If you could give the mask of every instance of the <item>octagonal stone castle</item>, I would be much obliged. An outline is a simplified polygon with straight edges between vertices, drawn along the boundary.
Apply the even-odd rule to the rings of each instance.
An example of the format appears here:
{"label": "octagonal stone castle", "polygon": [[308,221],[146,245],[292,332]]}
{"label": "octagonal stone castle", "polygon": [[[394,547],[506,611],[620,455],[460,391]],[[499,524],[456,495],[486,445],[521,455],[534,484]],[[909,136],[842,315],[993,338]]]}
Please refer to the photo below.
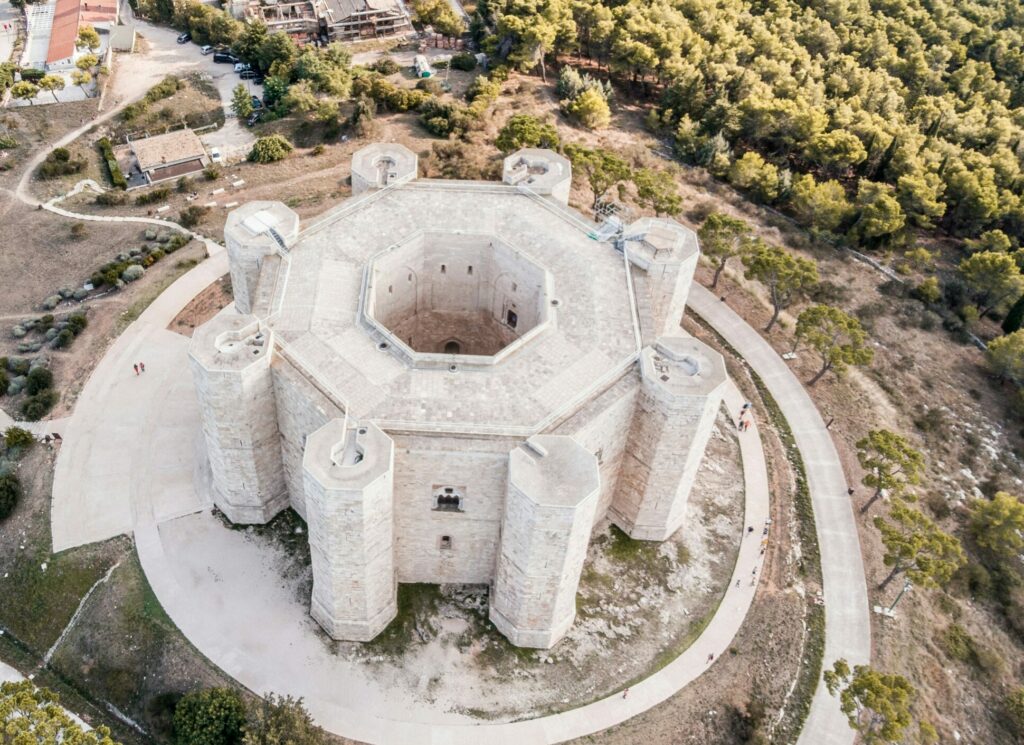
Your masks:
{"label": "octagonal stone castle", "polygon": [[311,614],[335,639],[366,641],[379,634],[395,616],[398,582],[489,584],[492,623],[516,645],[548,649],[573,625],[577,587],[593,526],[605,517],[633,538],[661,542],[685,525],[687,501],[722,399],[726,375],[721,355],[682,333],[679,325],[699,254],[695,233],[670,220],[644,219],[617,231],[594,225],[567,207],[571,173],[569,161],[549,150],[523,150],[506,158],[502,183],[417,179],[417,157],[401,145],[377,144],[356,152],[352,166],[353,197],[300,230],[298,216],[280,202],[251,202],[230,213],[225,229],[235,304],[195,331],[190,350],[216,504],[233,523],[265,523],[289,505],[307,520],[313,575]]}

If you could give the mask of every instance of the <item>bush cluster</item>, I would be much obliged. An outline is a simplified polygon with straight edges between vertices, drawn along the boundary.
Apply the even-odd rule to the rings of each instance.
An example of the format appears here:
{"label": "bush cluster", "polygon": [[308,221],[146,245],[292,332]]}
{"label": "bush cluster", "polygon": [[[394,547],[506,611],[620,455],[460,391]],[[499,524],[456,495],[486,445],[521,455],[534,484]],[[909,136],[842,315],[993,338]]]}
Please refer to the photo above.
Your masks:
{"label": "bush cluster", "polygon": [[[91,275],[89,281],[94,287],[109,286],[117,286],[119,281],[123,281],[124,273],[131,267],[136,266],[141,269],[149,267],[166,256],[175,252],[189,243],[190,238],[180,233],[160,237],[161,245],[157,247],[144,245],[127,253],[120,254],[112,261],[102,265]],[[153,239],[157,238],[154,232]]]}
{"label": "bush cluster", "polygon": [[501,93],[501,83],[486,76],[478,76],[467,89],[466,98],[470,105],[441,102],[432,97],[420,108],[421,122],[425,128],[433,134],[445,137],[452,135],[462,135],[478,122]]}
{"label": "bush cluster", "polygon": [[175,705],[173,720],[175,742],[179,745],[223,745],[288,743],[288,745],[326,745],[326,737],[313,723],[301,700],[271,695],[248,708],[235,690],[227,688],[213,688],[186,693]]}
{"label": "bush cluster", "polygon": [[164,99],[171,97],[178,91],[185,87],[185,82],[173,75],[168,75],[161,82],[149,89],[141,101],[127,106],[122,110],[121,117],[124,121],[131,121],[146,113],[150,105]]}
{"label": "bush cluster", "polygon": [[285,158],[293,149],[292,145],[284,136],[277,134],[259,138],[254,144],[248,156],[248,160],[258,163],[271,163]]}
{"label": "bush cluster", "polygon": [[12,149],[18,146],[18,142],[13,136],[7,135],[0,135],[0,149]]}
{"label": "bush cluster", "polygon": [[85,166],[85,161],[78,159],[72,159],[70,152],[66,148],[60,147],[50,152],[46,157],[39,169],[39,176],[43,179],[52,179],[81,172]]}
{"label": "bush cluster", "polygon": [[142,206],[158,203],[164,201],[170,196],[171,192],[170,187],[160,187],[138,195],[134,201],[135,205]]}
{"label": "bush cluster", "polygon": [[124,204],[127,200],[127,196],[119,191],[106,191],[97,195],[94,201],[97,204],[104,206],[114,206]]}
{"label": "bush cluster", "polygon": [[114,186],[122,190],[127,188],[127,181],[119,166],[113,153],[112,146],[108,138],[103,137],[97,143],[106,164],[111,181]]}
{"label": "bush cluster", "polygon": [[475,55],[469,52],[462,52],[452,57],[450,63],[451,68],[463,71],[471,71],[476,68],[477,62]]}
{"label": "bush cluster", "polygon": [[20,481],[16,475],[12,473],[5,473],[0,476],[0,521],[4,520],[12,514],[22,493]]}

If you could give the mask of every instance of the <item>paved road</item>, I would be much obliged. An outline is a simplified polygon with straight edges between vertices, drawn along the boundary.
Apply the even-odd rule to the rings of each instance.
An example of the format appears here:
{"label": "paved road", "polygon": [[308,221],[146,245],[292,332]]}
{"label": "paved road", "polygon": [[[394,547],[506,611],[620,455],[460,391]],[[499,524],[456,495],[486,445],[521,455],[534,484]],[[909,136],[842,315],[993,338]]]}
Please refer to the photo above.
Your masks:
{"label": "paved road", "polygon": [[[863,560],[854,514],[847,492],[848,486],[838,454],[818,410],[803,385],[764,338],[723,302],[705,288],[694,284],[689,297],[689,308],[703,318],[730,344],[739,352],[762,379],[788,421],[806,468],[821,554],[826,623],[825,666],[842,657],[852,664],[868,664],[871,652],[870,619]],[[809,716],[798,745],[850,745],[855,738],[836,702],[819,680]]]}
{"label": "paved road", "polygon": [[18,32],[18,27],[21,22],[21,12],[11,4],[7,2],[0,4],[0,62],[5,62],[11,59]]}

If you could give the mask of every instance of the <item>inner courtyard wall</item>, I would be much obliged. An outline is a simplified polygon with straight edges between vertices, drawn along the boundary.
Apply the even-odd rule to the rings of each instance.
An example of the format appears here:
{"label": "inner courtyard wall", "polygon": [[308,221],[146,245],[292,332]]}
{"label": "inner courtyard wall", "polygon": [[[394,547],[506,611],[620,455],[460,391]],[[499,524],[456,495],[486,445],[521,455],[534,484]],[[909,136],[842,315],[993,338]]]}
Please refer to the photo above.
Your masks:
{"label": "inner courtyard wall", "polygon": [[[479,235],[438,235],[426,234],[376,259],[371,293],[374,318],[419,352],[442,352],[445,340],[466,339],[461,354],[493,354],[543,321],[547,298],[545,272],[496,237]],[[471,327],[482,321],[487,331],[474,331]],[[445,326],[440,330],[430,325],[437,319]],[[515,314],[515,324],[510,323],[509,310]],[[461,320],[464,328],[456,328]]]}
{"label": "inner courtyard wall", "polygon": [[[391,331],[411,348],[419,352],[460,354],[467,355],[493,355],[517,339],[519,335],[507,325],[495,319],[489,311],[476,311],[464,312],[421,311],[392,326]],[[458,344],[458,351],[448,352],[449,341]]]}

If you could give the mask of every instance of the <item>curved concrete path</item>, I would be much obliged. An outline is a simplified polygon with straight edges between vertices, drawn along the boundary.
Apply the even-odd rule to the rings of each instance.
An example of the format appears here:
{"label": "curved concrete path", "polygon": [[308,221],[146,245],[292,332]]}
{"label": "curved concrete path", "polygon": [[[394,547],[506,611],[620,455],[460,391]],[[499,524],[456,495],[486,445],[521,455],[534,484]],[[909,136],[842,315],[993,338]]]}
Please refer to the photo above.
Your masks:
{"label": "curved concrete path", "polygon": [[[279,614],[275,625],[258,597],[249,599],[256,605],[240,608],[225,600],[229,578],[220,576],[223,567],[193,556],[185,568],[175,540],[186,530],[219,529],[219,540],[241,542],[241,535],[214,525],[195,489],[199,419],[186,358],[187,339],[165,328],[188,300],[228,270],[224,251],[191,270],[163,293],[114,343],[85,386],[67,428],[57,465],[53,492],[52,527],[55,551],[133,531],[142,565],[160,602],[192,643],[221,668],[255,691],[304,696],[317,721],[328,729],[359,740],[378,743],[516,743],[554,743],[596,732],[624,721],[667,699],[706,670],[708,654],[722,655],[738,631],[754,597],[750,568],[760,570],[759,541],[744,539],[731,581],[715,616],[695,642],[680,657],[632,689],[626,700],[617,694],[565,713],[521,722],[491,723],[437,711],[426,715],[374,688],[374,681],[345,673],[310,630],[308,619]],[[763,525],[769,514],[767,472],[756,425],[739,437],[744,469],[747,525]],[[731,384],[725,399],[730,410],[738,410],[744,400]],[[132,363],[146,361],[146,375],[134,376]],[[255,562],[237,571],[258,575],[261,567]],[[201,586],[211,574],[222,584]],[[252,624],[253,613],[262,613],[260,624]],[[257,596],[248,585],[243,592]]]}
{"label": "curved concrete path", "polygon": [[[742,318],[706,288],[694,284],[689,295],[688,308],[699,315],[739,352],[763,381],[788,421],[805,466],[814,513],[821,556],[826,625],[824,666],[829,667],[837,658],[844,658],[852,665],[869,663],[871,650],[869,607],[863,561],[854,513],[847,492],[848,486],[838,454],[820,413],[803,385],[767,341]],[[799,741],[799,745],[851,745],[855,734],[840,711],[838,703],[819,680],[809,715]]]}

